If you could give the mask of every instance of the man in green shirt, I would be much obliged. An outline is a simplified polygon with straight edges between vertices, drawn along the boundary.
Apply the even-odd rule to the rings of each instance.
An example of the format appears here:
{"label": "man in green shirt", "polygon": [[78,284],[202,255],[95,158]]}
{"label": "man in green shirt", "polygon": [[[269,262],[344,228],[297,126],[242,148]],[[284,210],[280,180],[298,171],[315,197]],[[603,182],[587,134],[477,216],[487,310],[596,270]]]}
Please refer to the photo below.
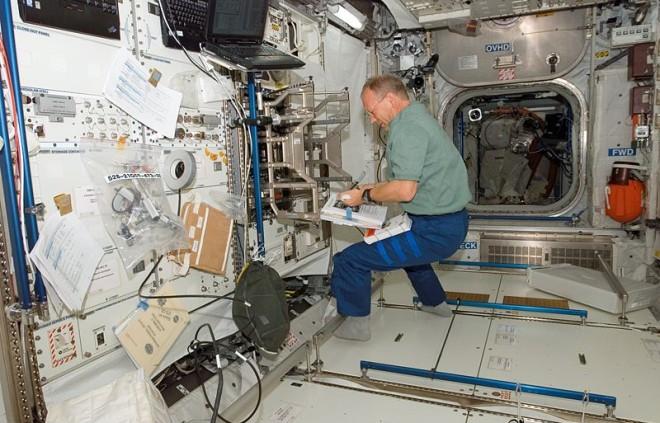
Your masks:
{"label": "man in green shirt", "polygon": [[370,312],[371,284],[371,271],[387,271],[403,267],[417,293],[423,310],[447,317],[453,314],[446,302],[446,295],[430,263],[452,256],[464,239],[468,226],[468,216],[465,207],[472,197],[468,187],[467,172],[462,158],[444,130],[421,103],[411,102],[402,82],[394,76],[383,75],[369,79],[364,85],[361,97],[364,107],[372,122],[389,129],[389,134],[386,155],[388,166],[388,181],[374,185],[366,185],[342,193],[338,196],[346,205],[356,206],[366,202],[399,202],[412,220],[411,230],[372,244],[362,242],[351,246],[333,257],[334,268],[331,279],[332,290],[337,302],[337,311],[347,318],[334,334],[338,337],[357,340],[368,340],[370,336],[368,316]]}

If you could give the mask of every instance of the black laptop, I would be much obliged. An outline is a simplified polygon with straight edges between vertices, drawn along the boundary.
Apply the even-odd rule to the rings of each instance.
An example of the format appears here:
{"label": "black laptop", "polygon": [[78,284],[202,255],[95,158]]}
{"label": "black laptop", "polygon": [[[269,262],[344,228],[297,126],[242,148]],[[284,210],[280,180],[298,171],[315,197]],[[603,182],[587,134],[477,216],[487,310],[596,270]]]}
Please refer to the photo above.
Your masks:
{"label": "black laptop", "polygon": [[205,50],[228,62],[235,64],[248,71],[275,70],[295,69],[306,65],[299,59],[263,43],[269,0],[209,0],[208,7],[207,32],[207,42],[204,46]]}

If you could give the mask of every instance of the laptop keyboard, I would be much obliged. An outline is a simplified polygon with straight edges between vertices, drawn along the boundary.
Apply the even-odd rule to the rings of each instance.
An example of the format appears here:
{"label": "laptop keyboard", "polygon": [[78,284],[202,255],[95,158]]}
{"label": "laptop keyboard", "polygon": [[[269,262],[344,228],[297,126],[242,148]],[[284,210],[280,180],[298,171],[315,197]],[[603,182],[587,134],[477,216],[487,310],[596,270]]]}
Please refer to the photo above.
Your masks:
{"label": "laptop keyboard", "polygon": [[[205,40],[206,17],[207,13],[208,5],[206,0],[163,0],[162,2],[165,14],[173,30],[177,32],[180,41],[186,49],[193,51],[199,51],[199,43]],[[170,34],[161,15],[161,30],[163,37],[163,42],[165,46],[175,48],[180,48],[174,39]]]}
{"label": "laptop keyboard", "polygon": [[229,53],[234,55],[243,57],[252,56],[270,56],[282,54],[278,50],[274,48],[267,45],[253,45],[249,46],[229,45],[222,45],[221,49]]}

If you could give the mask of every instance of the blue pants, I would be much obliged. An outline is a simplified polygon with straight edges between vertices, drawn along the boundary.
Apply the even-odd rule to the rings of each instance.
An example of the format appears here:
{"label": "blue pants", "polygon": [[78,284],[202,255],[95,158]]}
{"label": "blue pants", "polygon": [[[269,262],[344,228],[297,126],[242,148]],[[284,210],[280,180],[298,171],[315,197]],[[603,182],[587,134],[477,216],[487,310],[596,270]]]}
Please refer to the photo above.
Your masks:
{"label": "blue pants", "polygon": [[412,230],[369,245],[364,242],[357,243],[336,254],[333,259],[334,266],[331,278],[331,290],[337,301],[338,311],[343,316],[366,316],[370,314],[371,294],[371,271],[388,271],[401,268],[405,270],[422,304],[432,306],[437,305],[446,300],[446,295],[437,276],[432,268],[431,263],[451,256],[463,241],[467,233],[468,223],[468,215],[466,210],[450,214],[431,216],[409,215],[412,221]]}

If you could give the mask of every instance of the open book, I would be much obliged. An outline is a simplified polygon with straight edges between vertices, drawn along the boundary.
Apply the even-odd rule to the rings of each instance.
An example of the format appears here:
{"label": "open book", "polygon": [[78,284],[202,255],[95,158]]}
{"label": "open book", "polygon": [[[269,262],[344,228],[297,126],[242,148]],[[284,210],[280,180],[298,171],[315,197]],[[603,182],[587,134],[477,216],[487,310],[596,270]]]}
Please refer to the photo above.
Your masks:
{"label": "open book", "polygon": [[387,211],[387,207],[383,206],[366,204],[352,207],[347,206],[332,194],[321,210],[320,216],[322,220],[330,221],[337,224],[344,225],[378,229],[382,227],[386,218]]}
{"label": "open book", "polygon": [[369,244],[398,235],[410,230],[412,226],[412,222],[406,213],[393,217],[387,221],[383,228],[379,229],[368,229],[364,237],[364,241]]}

